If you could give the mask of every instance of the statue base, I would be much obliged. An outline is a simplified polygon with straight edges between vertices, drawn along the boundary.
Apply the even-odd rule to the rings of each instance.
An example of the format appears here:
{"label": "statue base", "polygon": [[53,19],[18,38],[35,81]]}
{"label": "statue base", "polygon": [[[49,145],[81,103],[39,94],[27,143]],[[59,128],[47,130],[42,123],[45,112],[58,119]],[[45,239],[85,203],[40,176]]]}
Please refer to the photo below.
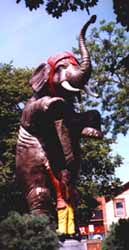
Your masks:
{"label": "statue base", "polygon": [[82,240],[80,241],[72,239],[67,239],[69,240],[65,240],[64,242],[59,241],[59,250],[87,250],[87,244],[86,240]]}

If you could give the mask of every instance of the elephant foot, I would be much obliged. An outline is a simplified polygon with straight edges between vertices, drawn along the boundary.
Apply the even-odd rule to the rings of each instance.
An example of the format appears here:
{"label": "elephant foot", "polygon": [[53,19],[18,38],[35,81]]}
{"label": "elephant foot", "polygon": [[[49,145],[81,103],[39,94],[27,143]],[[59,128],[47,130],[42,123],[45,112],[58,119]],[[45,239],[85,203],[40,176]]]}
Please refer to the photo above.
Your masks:
{"label": "elephant foot", "polygon": [[94,128],[88,127],[87,127],[83,129],[81,133],[84,137],[89,137],[96,138],[100,139],[103,138],[103,132],[101,132],[101,131]]}

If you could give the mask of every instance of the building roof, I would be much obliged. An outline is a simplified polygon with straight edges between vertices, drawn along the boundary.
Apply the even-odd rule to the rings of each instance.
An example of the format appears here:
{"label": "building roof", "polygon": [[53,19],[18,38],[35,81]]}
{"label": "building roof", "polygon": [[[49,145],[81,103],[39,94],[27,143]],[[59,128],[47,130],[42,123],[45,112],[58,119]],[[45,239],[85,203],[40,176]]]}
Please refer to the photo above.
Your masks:
{"label": "building roof", "polygon": [[107,202],[113,199],[124,192],[128,190],[129,190],[129,181],[120,186],[120,189],[119,187],[117,191],[116,189],[116,195],[115,196],[111,198],[107,197],[106,199],[106,203]]}

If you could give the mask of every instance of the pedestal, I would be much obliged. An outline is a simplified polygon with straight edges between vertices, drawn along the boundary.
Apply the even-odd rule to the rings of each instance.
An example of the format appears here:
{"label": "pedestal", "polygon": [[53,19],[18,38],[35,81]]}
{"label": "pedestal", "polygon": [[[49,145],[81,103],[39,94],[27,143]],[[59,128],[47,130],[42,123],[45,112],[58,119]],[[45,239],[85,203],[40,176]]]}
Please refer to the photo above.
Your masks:
{"label": "pedestal", "polygon": [[59,244],[59,250],[87,250],[87,244],[86,240],[76,241],[78,240],[68,239],[70,240],[66,240],[63,242],[59,242],[60,246]]}

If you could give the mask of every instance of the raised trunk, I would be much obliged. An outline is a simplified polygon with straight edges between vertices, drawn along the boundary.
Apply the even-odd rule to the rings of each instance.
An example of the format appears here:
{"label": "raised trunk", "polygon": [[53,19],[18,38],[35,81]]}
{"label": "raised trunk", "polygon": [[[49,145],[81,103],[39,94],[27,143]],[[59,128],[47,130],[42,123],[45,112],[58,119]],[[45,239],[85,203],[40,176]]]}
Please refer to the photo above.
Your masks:
{"label": "raised trunk", "polygon": [[79,38],[79,45],[81,56],[82,61],[80,67],[81,73],[84,74],[85,77],[87,81],[89,80],[91,72],[91,65],[90,56],[86,47],[85,42],[85,34],[87,29],[90,24],[95,22],[96,18],[96,17],[94,14],[90,19],[83,27],[81,30]]}

